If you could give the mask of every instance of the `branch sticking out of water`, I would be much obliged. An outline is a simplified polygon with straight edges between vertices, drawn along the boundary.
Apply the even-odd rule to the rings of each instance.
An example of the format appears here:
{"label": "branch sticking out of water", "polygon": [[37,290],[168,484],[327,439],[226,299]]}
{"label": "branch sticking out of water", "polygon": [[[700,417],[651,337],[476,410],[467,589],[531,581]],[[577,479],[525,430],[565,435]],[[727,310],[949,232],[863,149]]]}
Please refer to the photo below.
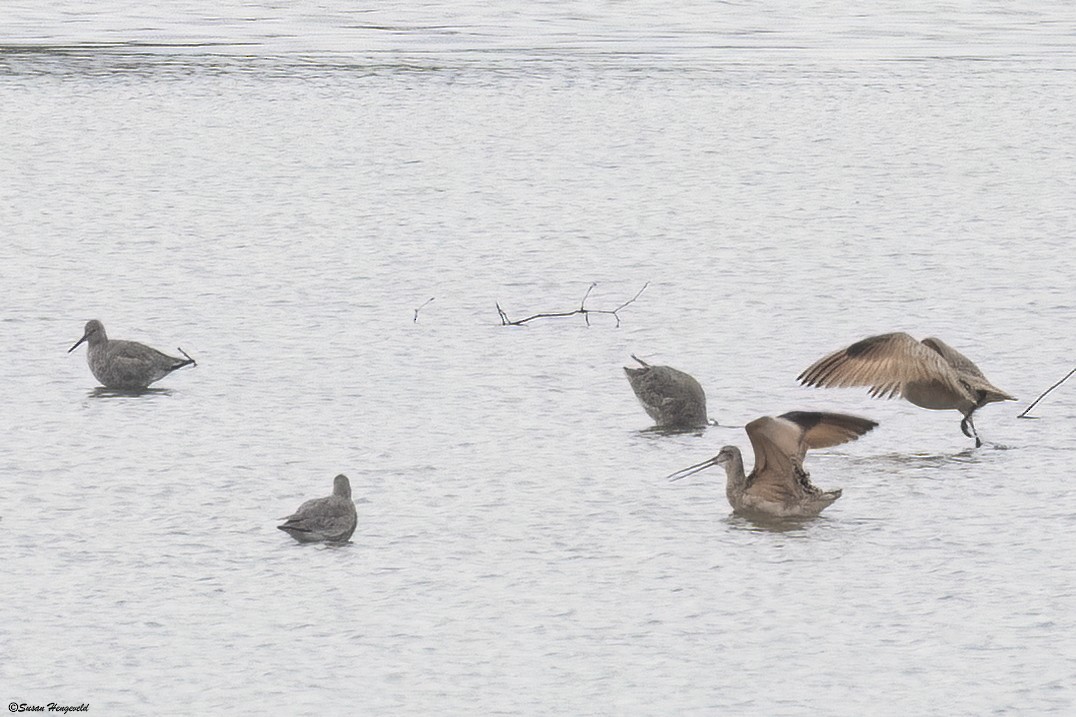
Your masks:
{"label": "branch sticking out of water", "polygon": [[195,360],[181,348],[177,346],[177,350],[190,362],[190,365],[197,366],[197,364]]}
{"label": "branch sticking out of water", "polygon": [[1073,368],[1066,376],[1051,386],[1045,391],[1020,414],[1019,414],[1018,418],[1037,418],[1027,415],[1034,406],[1038,404],[1045,396],[1063,383],[1076,372],[1076,368]]}
{"label": "branch sticking out of water", "polygon": [[536,319],[547,318],[562,318],[582,314],[588,327],[590,323],[589,314],[605,314],[612,315],[616,321],[616,327],[620,327],[620,320],[619,311],[636,301],[649,285],[648,280],[633,297],[613,309],[590,309],[585,306],[586,301],[597,283],[591,283],[582,298],[578,308],[570,311],[538,313],[519,320],[511,320],[497,302],[496,307],[503,326],[519,326]]}
{"label": "branch sticking out of water", "polygon": [[431,297],[418,307],[414,309],[413,323],[417,323],[421,309],[433,301],[435,297]]}

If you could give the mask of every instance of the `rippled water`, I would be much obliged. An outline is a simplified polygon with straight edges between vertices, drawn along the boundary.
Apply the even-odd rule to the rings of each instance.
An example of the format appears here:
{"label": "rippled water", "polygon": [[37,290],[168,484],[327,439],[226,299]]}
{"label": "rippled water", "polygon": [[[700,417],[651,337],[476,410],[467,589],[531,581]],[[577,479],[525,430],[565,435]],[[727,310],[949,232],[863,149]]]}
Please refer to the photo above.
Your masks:
{"label": "rippled water", "polygon": [[[1045,398],[1030,422],[1015,415],[1072,367],[1076,275],[1071,257],[1076,216],[1076,13],[1065,3],[925,5],[640,3],[424,4],[360,11],[325,2],[217,4],[191,1],[160,10],[143,4],[5,3],[0,10],[0,114],[5,179],[0,184],[3,376],[0,523],[6,578],[0,582],[0,698],[29,704],[88,703],[95,714],[190,714],[221,710],[305,714],[1071,714],[1076,693],[1076,592],[1072,382]],[[741,427],[755,416],[817,407],[869,415],[883,424],[859,442],[811,455],[814,482],[845,493],[819,520],[777,529],[729,516],[720,472],[669,485],[664,475],[747,439]],[[988,445],[974,451],[955,414],[797,386],[794,376],[820,355],[869,334],[896,329],[944,337],[1021,402],[983,408],[975,422]],[[76,342],[87,318],[100,318],[111,333],[199,359],[137,398],[99,392]],[[632,353],[691,372],[706,387],[715,426],[696,434],[655,434],[620,371]],[[348,547],[299,546],[274,527],[304,499],[328,494],[336,472],[351,476],[361,523]],[[495,303],[513,317],[575,308],[592,281],[588,307],[611,310],[651,283],[620,315],[538,321],[523,329],[500,326]]]}

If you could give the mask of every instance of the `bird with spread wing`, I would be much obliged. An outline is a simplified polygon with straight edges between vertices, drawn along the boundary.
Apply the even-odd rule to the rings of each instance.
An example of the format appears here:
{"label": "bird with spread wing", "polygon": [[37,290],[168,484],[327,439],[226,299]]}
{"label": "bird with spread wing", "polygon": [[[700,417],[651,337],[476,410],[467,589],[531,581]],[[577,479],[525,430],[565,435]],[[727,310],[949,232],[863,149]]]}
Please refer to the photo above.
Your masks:
{"label": "bird with spread wing", "polygon": [[841,496],[842,489],[823,491],[812,484],[803,463],[807,450],[836,446],[856,439],[878,426],[877,422],[851,415],[827,412],[793,411],[777,417],[765,416],[751,421],[745,428],[753,448],[755,461],[752,471],[746,475],[741,450],[733,445],[724,446],[715,457],[671,474],[669,480],[678,480],[715,465],[723,466],[726,471],[726,496],[734,512],[781,518],[816,516]]}

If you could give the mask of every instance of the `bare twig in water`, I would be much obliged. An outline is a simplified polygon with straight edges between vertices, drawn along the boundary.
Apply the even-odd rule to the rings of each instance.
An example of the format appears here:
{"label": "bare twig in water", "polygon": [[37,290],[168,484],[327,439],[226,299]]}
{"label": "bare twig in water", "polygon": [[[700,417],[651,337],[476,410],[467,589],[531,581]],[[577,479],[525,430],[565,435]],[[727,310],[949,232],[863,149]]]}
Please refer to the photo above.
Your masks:
{"label": "bare twig in water", "polygon": [[191,362],[191,365],[197,366],[197,364],[195,360],[181,348],[177,346],[177,349],[187,360]]}
{"label": "bare twig in water", "polygon": [[1058,387],[1076,372],[1076,368],[1073,368],[1066,376],[1051,386],[1045,391],[1020,414],[1019,414],[1018,418],[1035,418],[1037,417],[1026,416],[1030,411],[1038,403],[1049,393]]}
{"label": "bare twig in water", "polygon": [[636,301],[649,285],[648,280],[633,297],[613,309],[589,309],[584,304],[598,283],[591,283],[581,300],[579,307],[571,311],[538,313],[519,320],[511,320],[498,303],[496,307],[503,326],[519,326],[536,319],[545,318],[561,318],[582,314],[588,327],[590,323],[589,314],[603,314],[612,315],[616,321],[616,327],[620,327],[620,317],[618,312]]}
{"label": "bare twig in water", "polygon": [[414,309],[413,323],[417,323],[421,309],[433,301],[435,297],[431,297],[422,304],[417,308]]}

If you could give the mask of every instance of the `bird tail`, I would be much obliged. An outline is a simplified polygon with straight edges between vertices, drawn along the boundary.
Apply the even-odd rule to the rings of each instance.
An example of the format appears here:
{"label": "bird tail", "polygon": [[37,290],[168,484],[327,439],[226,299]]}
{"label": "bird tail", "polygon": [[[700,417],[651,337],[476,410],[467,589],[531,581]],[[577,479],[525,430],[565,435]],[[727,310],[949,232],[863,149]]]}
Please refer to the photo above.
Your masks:
{"label": "bird tail", "polygon": [[988,391],[986,393],[984,403],[1007,401],[1015,401],[1019,399],[999,389],[998,390]]}

